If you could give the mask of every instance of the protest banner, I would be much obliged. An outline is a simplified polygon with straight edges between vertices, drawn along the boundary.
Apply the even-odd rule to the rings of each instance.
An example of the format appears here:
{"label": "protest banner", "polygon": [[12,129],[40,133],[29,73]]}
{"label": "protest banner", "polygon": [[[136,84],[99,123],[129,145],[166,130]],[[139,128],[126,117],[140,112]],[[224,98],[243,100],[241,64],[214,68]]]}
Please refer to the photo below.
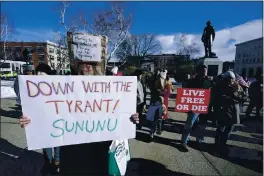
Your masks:
{"label": "protest banner", "polygon": [[208,108],[210,100],[210,90],[208,89],[201,89],[183,88],[177,88],[177,95],[175,109],[176,112],[189,112],[191,111],[195,113],[206,114],[208,113]]}
{"label": "protest banner", "polygon": [[23,114],[31,118],[31,122],[26,128],[26,137],[29,150],[76,144],[115,140],[120,140],[134,138],[136,131],[135,126],[130,120],[131,115],[136,112],[137,78],[129,76],[125,77],[109,76],[33,76],[19,75],[19,82],[21,101]]}
{"label": "protest banner", "polygon": [[96,62],[101,62],[102,56],[102,50],[101,41],[101,37],[99,36],[90,35],[85,33],[75,33],[73,34],[72,35],[72,48],[74,59],[79,59],[77,60]]}

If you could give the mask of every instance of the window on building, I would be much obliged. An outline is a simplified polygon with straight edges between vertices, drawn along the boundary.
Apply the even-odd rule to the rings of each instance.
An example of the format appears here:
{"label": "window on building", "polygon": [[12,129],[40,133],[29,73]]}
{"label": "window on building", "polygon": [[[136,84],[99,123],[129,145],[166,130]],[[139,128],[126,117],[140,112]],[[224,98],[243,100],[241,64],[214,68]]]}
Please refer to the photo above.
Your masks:
{"label": "window on building", "polygon": [[37,52],[40,54],[44,54],[44,46],[37,46]]}
{"label": "window on building", "polygon": [[38,55],[38,60],[44,62],[44,56],[42,55]]}
{"label": "window on building", "polygon": [[240,58],[240,56],[242,55],[238,54],[238,58]]}
{"label": "window on building", "polygon": [[255,63],[256,59],[255,57],[252,62]]}
{"label": "window on building", "polygon": [[247,69],[245,68],[242,69],[242,74],[240,74],[244,77],[248,76],[246,74]]}
{"label": "window on building", "polygon": [[54,56],[49,56],[50,60],[54,60]]}
{"label": "window on building", "polygon": [[20,46],[18,47],[14,47],[14,52],[21,52],[21,47]]}
{"label": "window on building", "polygon": [[253,68],[249,68],[248,73],[248,77],[253,77],[254,75],[254,69]]}
{"label": "window on building", "polygon": [[60,54],[62,52],[58,49],[57,48],[56,54]]}
{"label": "window on building", "polygon": [[49,53],[54,53],[54,49],[53,48],[49,48]]}
{"label": "window on building", "polygon": [[27,49],[30,53],[32,51],[32,47],[31,46],[28,46],[24,48]]}
{"label": "window on building", "polygon": [[38,61],[39,65],[41,63],[46,63],[43,61]]}

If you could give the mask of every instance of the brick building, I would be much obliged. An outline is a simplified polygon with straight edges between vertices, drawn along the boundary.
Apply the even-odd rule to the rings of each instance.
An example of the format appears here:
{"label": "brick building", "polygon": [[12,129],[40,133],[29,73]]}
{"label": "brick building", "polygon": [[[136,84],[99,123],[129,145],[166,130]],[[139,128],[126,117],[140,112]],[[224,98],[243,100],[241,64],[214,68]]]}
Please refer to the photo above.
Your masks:
{"label": "brick building", "polygon": [[[7,56],[7,60],[18,61],[27,61],[31,63],[36,67],[39,63],[45,63],[49,65],[54,69],[58,68],[58,64],[62,64],[61,68],[62,72],[65,72],[68,68],[69,70],[69,61],[68,57],[64,57],[67,55],[67,49],[62,47],[60,47],[56,44],[48,41],[46,42],[6,42],[5,48],[5,52]],[[0,49],[1,47],[0,55],[0,59],[4,59],[4,54],[3,49],[4,43],[0,41]],[[24,54],[27,53],[29,54]]]}

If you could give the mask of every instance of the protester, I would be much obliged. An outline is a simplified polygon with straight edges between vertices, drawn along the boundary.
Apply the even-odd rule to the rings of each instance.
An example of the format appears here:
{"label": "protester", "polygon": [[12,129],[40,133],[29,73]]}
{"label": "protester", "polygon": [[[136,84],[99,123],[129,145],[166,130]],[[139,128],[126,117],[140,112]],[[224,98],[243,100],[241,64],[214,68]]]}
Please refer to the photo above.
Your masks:
{"label": "protester", "polygon": [[[166,111],[168,110],[169,102],[169,98],[171,94],[172,86],[172,84],[170,80],[169,81],[169,77],[170,76],[166,75],[166,79],[164,89],[163,88],[162,93],[164,100],[164,104],[166,107]],[[168,113],[165,114],[163,119],[168,119]]]}
{"label": "protester", "polygon": [[[53,174],[58,172],[59,170],[60,158],[59,147],[55,147],[55,148],[47,148],[43,149],[44,153],[44,157],[45,161],[44,165],[41,171],[43,173],[41,174],[53,173]],[[49,65],[42,63],[36,67],[36,75],[51,75],[52,73],[52,71]],[[30,121],[27,117],[23,116],[20,120],[20,123],[22,127],[25,127],[27,123],[31,122]],[[53,157],[52,150],[54,149],[54,159]]]}
{"label": "protester", "polygon": [[[134,73],[134,76],[137,76],[137,111],[139,115],[139,119],[143,119],[142,118],[144,107],[144,90],[141,80],[143,71],[139,69],[136,69]],[[137,129],[141,129],[143,125],[139,124],[137,125]]]}
{"label": "protester", "polygon": [[15,79],[13,87],[14,89],[14,91],[17,97],[16,98],[16,105],[19,106],[21,105],[21,102],[19,90],[19,87],[18,74]]}
{"label": "protester", "polygon": [[[186,87],[189,88],[205,89],[209,89],[212,88],[212,82],[208,79],[207,74],[207,67],[204,65],[202,65],[198,67],[197,72],[198,72],[196,77],[195,78],[190,80]],[[197,119],[199,115],[199,113],[189,112],[187,114],[187,119],[185,123],[183,131],[181,140],[182,144],[182,149],[186,152],[188,152],[187,141],[188,143],[188,138],[192,130],[193,125]],[[202,132],[205,129],[207,120],[207,116],[205,115],[200,115],[198,129],[200,130],[196,132],[197,140],[200,143],[204,142],[204,140]]]}
{"label": "protester", "polygon": [[161,96],[157,96],[157,100],[154,104],[154,102],[151,103],[147,113],[147,118],[150,122],[151,126],[150,134],[150,138],[153,139],[154,137],[155,132],[157,131],[157,135],[158,133],[160,135],[162,132],[162,119],[164,119],[164,115],[166,115],[167,111],[166,106],[164,104],[164,98]]}
{"label": "protester", "polygon": [[160,72],[160,70],[158,69],[156,69],[153,75],[152,76],[152,77],[149,81],[149,86],[151,93],[151,99],[156,96],[156,94],[158,95],[159,93],[157,85],[158,84],[158,80]]}
{"label": "protester", "polygon": [[[262,107],[263,109],[263,76],[262,74],[258,76],[256,76],[256,81],[250,84],[249,91],[249,96],[250,100],[249,105],[246,111],[246,118],[249,119],[250,119],[250,115],[254,107],[256,107],[256,119],[260,118],[260,111]],[[261,118],[260,120],[262,120]]]}
{"label": "protester", "polygon": [[184,79],[182,83],[182,87],[185,88],[187,86],[188,82],[191,78],[191,75],[190,74],[186,74]]}
{"label": "protester", "polygon": [[236,79],[235,74],[231,71],[227,71],[227,72],[223,74],[223,80],[221,85],[218,89],[215,96],[216,101],[218,102],[216,110],[218,125],[216,132],[215,141],[215,146],[218,152],[223,155],[228,154],[228,145],[226,145],[228,139],[235,126],[235,124],[239,124],[240,123],[240,119],[239,115],[240,115],[239,103],[246,97],[244,92],[242,88],[235,80]]}
{"label": "protester", "polygon": [[[86,144],[70,145],[60,147],[60,175],[64,176],[73,175],[108,175],[108,150],[110,145],[112,141],[107,141],[103,142],[99,142]],[[99,67],[93,65],[92,70],[86,68],[92,67],[89,65],[82,62],[77,62],[71,61],[71,75],[103,75],[103,70]],[[30,124],[31,119],[24,114],[20,120],[21,127],[25,127]],[[138,113],[134,113],[129,119],[134,123],[139,123]]]}

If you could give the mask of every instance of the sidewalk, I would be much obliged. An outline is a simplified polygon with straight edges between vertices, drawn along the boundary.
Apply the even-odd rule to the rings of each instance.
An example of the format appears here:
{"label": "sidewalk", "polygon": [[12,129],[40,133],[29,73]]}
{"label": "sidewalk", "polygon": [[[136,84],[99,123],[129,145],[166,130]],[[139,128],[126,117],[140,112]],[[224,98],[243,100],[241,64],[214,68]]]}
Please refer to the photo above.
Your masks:
{"label": "sidewalk", "polygon": [[[137,138],[130,141],[131,154],[132,158],[128,166],[127,174],[132,176],[137,175],[221,175],[237,175],[241,176],[256,175],[262,175],[262,128],[261,124],[255,123],[249,123],[242,127],[240,131],[234,133],[228,143],[231,147],[231,151],[228,158],[218,158],[212,151],[212,146],[214,134],[214,127],[207,127],[205,134],[205,138],[206,144],[198,148],[195,142],[190,142],[191,145],[189,153],[184,153],[178,150],[179,142],[181,135],[181,130],[186,119],[186,115],[182,113],[169,112],[171,119],[165,126],[165,131],[161,136],[157,136],[153,142],[148,142],[148,128],[145,127],[141,130],[137,132]],[[39,171],[43,163],[42,151],[26,151],[26,146],[25,131],[19,126],[17,117],[19,117],[20,113],[15,106],[15,100],[10,100],[2,99],[1,106],[1,123],[0,156],[0,175],[8,176],[33,175],[39,175]],[[171,101],[169,106],[173,107],[174,101]],[[191,141],[195,140],[194,136],[190,136]]]}

